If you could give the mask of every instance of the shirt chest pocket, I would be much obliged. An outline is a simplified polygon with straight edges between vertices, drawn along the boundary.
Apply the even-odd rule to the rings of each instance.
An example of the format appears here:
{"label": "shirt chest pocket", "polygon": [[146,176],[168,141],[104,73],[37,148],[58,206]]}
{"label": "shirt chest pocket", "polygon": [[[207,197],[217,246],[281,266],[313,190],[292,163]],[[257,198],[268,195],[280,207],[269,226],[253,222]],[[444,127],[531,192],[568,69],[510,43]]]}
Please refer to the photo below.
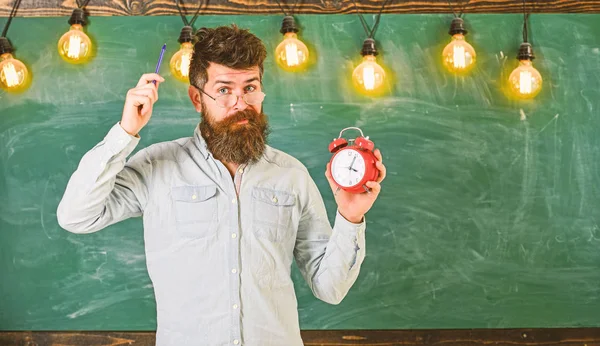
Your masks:
{"label": "shirt chest pocket", "polygon": [[217,189],[215,185],[210,185],[206,186],[184,186],[172,187],[171,191],[174,208],[174,212],[178,233],[186,237],[201,238],[216,234],[218,223],[218,216]]}
{"label": "shirt chest pocket", "polygon": [[264,188],[254,188],[252,192],[253,202],[253,231],[257,238],[266,239],[272,242],[283,242],[293,233],[291,229],[293,213],[293,208],[295,204],[295,196],[289,192],[268,189]]}

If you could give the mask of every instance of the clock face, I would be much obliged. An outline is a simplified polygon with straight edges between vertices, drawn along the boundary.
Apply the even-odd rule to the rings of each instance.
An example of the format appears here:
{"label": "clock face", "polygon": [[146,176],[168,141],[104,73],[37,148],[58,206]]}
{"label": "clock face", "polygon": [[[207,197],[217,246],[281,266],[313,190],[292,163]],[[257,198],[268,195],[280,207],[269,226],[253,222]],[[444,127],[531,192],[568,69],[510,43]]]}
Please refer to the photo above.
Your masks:
{"label": "clock face", "polygon": [[365,174],[365,162],[362,156],[358,151],[351,149],[342,149],[334,158],[331,167],[332,175],[334,179],[340,186],[347,187],[353,186],[359,183],[363,178]]}

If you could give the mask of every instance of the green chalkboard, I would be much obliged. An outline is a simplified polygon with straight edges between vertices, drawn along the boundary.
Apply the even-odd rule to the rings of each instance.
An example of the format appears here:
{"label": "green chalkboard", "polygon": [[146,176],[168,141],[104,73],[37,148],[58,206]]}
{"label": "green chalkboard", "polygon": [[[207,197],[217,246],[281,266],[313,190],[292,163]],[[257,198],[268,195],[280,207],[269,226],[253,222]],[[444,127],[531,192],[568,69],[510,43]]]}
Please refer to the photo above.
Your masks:
{"label": "green chalkboard", "polygon": [[[383,15],[376,37],[381,61],[392,74],[388,94],[375,99],[358,95],[351,86],[350,75],[359,58],[364,32],[356,15],[298,16],[302,37],[313,53],[312,66],[303,74],[290,74],[277,68],[270,55],[265,67],[266,110],[272,125],[270,144],[295,156],[306,165],[317,182],[332,218],[336,207],[323,173],[328,157],[327,144],[345,126],[360,126],[382,150],[388,173],[381,196],[367,217],[367,256],[357,282],[341,305],[330,306],[315,299],[296,270],[294,274],[302,329],[476,328],[600,326],[600,15],[533,15],[530,23],[538,67],[544,78],[544,90],[533,102],[510,101],[502,91],[502,83],[516,64],[515,56],[521,40],[522,15],[467,15],[468,37],[478,52],[478,65],[468,77],[449,76],[442,68],[439,55],[448,38],[449,15]],[[91,235],[75,235],[62,230],[56,222],[56,208],[67,182],[83,154],[100,141],[112,125],[119,120],[126,91],[135,84],[142,72],[153,71],[161,44],[168,42],[167,59],[176,51],[181,19],[177,17],[90,18],[89,31],[98,50],[92,63],[82,66],[66,65],[56,53],[56,41],[68,27],[65,18],[14,19],[9,34],[20,58],[30,67],[34,77],[31,89],[20,95],[0,93],[0,330],[152,330],[156,326],[152,285],[146,273],[141,219],[128,220]],[[139,149],[156,142],[190,136],[199,120],[188,99],[186,86],[172,79],[165,63],[161,72],[166,78],[151,123],[142,131]],[[279,42],[281,16],[201,16],[197,22],[201,27],[235,23],[248,28],[264,40],[270,53]]]}

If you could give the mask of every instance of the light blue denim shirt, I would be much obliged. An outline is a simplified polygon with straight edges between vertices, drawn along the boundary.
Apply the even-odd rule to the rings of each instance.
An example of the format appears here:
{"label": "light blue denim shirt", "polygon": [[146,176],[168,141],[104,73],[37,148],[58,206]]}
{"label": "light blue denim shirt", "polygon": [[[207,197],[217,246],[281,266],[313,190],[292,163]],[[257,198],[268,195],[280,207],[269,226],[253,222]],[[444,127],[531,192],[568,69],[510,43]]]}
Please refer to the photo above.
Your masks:
{"label": "light blue denim shirt", "polygon": [[145,250],[148,272],[154,287],[157,310],[157,345],[217,345],[284,346],[302,345],[300,333],[296,298],[291,277],[291,266],[293,258],[315,297],[332,304],[338,304],[345,296],[357,278],[365,253],[365,224],[352,224],[338,213],[332,230],[322,198],[307,170],[297,159],[268,146],[258,163],[240,167],[233,178],[225,166],[211,156],[197,126],[193,137],[155,144],[138,152],[126,164],[126,159],[139,142],[139,138],[130,136],[117,123],[102,141],[85,154],[69,182],[57,212],[59,224],[73,233],[90,233],[130,217],[143,216]]}

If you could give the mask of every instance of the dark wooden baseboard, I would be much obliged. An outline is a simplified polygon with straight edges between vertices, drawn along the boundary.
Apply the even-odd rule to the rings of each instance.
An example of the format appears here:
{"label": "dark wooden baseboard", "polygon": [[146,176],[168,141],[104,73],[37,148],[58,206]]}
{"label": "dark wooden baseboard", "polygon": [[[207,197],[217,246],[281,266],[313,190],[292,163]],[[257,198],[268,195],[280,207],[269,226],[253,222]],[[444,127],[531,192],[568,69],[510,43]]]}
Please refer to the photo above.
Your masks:
{"label": "dark wooden baseboard", "polygon": [[[427,330],[302,330],[302,337],[306,346],[364,345],[368,346],[419,345],[462,346],[505,345],[509,346],[520,345],[567,346],[600,346],[600,328],[551,328],[547,329],[499,329]],[[23,346],[89,346],[154,345],[155,339],[155,332],[70,331],[0,331],[0,345]]]}

